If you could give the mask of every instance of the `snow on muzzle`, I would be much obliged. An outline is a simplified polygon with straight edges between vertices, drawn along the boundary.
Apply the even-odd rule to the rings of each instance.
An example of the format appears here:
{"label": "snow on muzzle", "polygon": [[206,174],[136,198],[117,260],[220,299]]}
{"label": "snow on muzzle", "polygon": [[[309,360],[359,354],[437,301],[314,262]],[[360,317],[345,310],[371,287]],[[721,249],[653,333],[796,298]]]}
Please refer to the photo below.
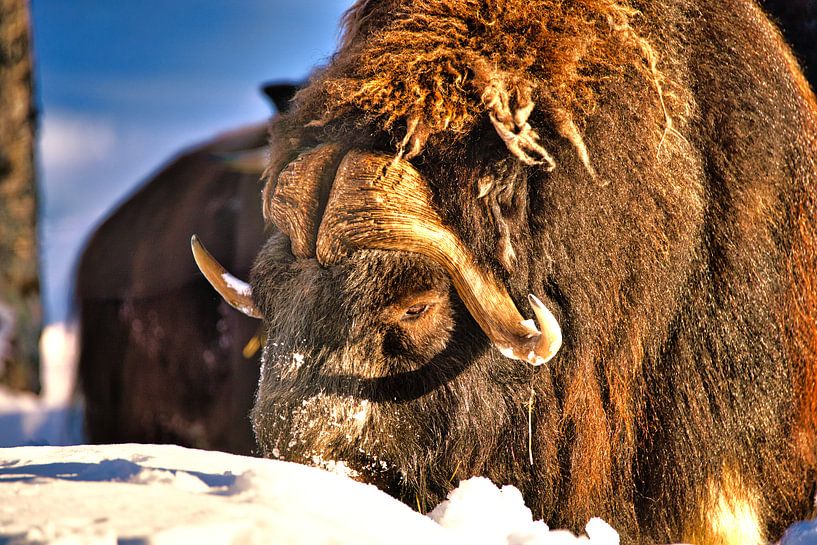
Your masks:
{"label": "snow on muzzle", "polygon": [[[356,249],[362,248],[414,252],[427,257],[445,269],[464,304],[489,339],[505,356],[538,365],[547,363],[558,351],[563,341],[560,326],[548,308],[532,293],[528,297],[537,321],[523,319],[505,288],[490,271],[479,267],[473,255],[457,236],[445,226],[433,207],[431,190],[420,174],[407,161],[382,154],[353,150],[338,160],[340,152],[336,146],[324,145],[304,153],[281,172],[275,185],[265,188],[265,213],[291,240],[293,255],[299,258],[315,257],[322,266],[331,266]],[[229,274],[206,251],[194,235],[191,242],[197,263],[207,279],[228,303],[249,316],[260,317],[248,285]]]}

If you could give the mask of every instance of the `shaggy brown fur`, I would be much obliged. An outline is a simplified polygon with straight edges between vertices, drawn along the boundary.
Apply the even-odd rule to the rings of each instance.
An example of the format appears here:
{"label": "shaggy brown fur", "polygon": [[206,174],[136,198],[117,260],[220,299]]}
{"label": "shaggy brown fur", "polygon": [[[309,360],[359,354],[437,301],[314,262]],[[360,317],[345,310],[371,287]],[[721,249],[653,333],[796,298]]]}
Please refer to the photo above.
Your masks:
{"label": "shaggy brown fur", "polygon": [[[814,242],[817,238],[817,204],[813,189],[804,194],[792,196],[792,224],[796,227],[789,272],[793,289],[788,295],[787,313],[794,318],[792,336],[793,342],[790,346],[792,360],[799,363],[793,377],[794,388],[798,401],[802,435],[795,437],[812,465],[817,465],[817,443],[813,440],[817,435],[817,246]],[[803,133],[812,135],[817,134],[817,100],[810,91],[808,82],[804,79],[794,58],[788,55],[786,64],[804,101],[803,108],[812,112],[814,116],[803,118]],[[806,157],[809,162],[806,166],[810,170],[817,169],[817,138],[812,137],[798,143],[807,151]],[[799,174],[808,178],[808,171]]]}
{"label": "shaggy brown fur", "polygon": [[[309,126],[322,126],[356,111],[358,124],[377,124],[397,142],[397,152],[410,158],[419,154],[428,139],[443,132],[447,141],[468,133],[487,111],[497,126],[522,140],[515,155],[527,163],[547,162],[552,168],[550,153],[536,143],[539,137],[527,122],[535,103],[549,116],[553,127],[573,144],[589,171],[593,172],[580,129],[597,105],[599,83],[635,73],[654,89],[653,100],[662,105],[663,129],[659,134],[662,140],[674,125],[666,105],[665,78],[657,67],[657,55],[650,45],[632,26],[640,12],[622,2],[582,0],[563,10],[558,0],[535,0],[530,2],[417,0],[413,2],[359,1],[345,15],[342,47],[331,65],[297,98]],[[675,115],[687,114],[682,104]]]}
{"label": "shaggy brown fur", "polygon": [[[340,266],[323,271],[310,260],[293,260],[279,234],[262,250],[252,280],[271,333],[253,420],[263,452],[300,460],[369,456],[385,461],[403,477],[392,492],[414,504],[417,496],[437,501],[457,479],[480,473],[519,486],[537,516],[579,530],[590,516],[603,516],[621,530],[625,542],[674,541],[688,535],[718,543],[718,505],[742,507],[758,519],[757,535],[770,539],[809,508],[808,487],[815,481],[817,327],[815,216],[817,117],[813,98],[777,32],[753,2],[678,0],[633,2],[526,0],[373,0],[358,2],[346,15],[343,44],[332,60],[296,98],[296,109],[277,123],[265,199],[270,199],[278,172],[302,152],[325,141],[407,157],[431,184],[438,212],[485,266],[501,276],[521,310],[527,293],[542,294],[566,333],[562,351],[547,367],[534,370],[495,353],[453,295],[443,347],[419,342],[377,319],[390,297],[410,295],[415,283],[442,298],[448,289],[438,270],[417,258],[359,251]],[[362,399],[371,404],[361,427],[348,427],[334,415],[357,408]],[[309,363],[296,369],[283,360],[294,345]],[[530,403],[533,441],[527,433]]]}

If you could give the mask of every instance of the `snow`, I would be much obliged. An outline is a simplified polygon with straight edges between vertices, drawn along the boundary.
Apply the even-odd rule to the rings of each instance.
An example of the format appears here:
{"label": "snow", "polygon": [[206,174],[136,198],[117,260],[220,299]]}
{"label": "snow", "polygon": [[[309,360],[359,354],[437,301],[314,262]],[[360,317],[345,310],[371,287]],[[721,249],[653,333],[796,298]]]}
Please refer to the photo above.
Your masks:
{"label": "snow", "polygon": [[[544,522],[535,520],[515,486],[497,486],[483,477],[465,481],[425,517],[372,486],[353,481],[355,473],[341,460],[315,460],[320,469],[289,463],[170,446],[131,445],[26,446],[0,449],[0,544],[4,545],[225,544],[393,544],[412,543],[458,545],[618,545],[618,533],[600,518],[589,519],[583,536],[549,528]],[[72,327],[54,323],[45,330],[41,344],[43,393],[40,397],[0,390],[0,447],[22,445],[75,445],[81,442],[81,410],[74,397],[76,334]],[[778,545],[817,545],[817,520],[792,524]],[[366,416],[367,404],[351,417]],[[304,356],[295,353],[292,361],[297,366]]]}
{"label": "snow", "polygon": [[232,290],[245,297],[252,297],[252,290],[250,285],[229,273],[225,272],[221,274],[221,276],[226,285]]}
{"label": "snow", "polygon": [[586,536],[577,537],[565,531],[550,531],[542,521],[534,521],[518,490],[511,486],[497,487],[485,478],[468,479],[426,517],[371,486],[318,469],[281,461],[260,459],[172,446],[127,444],[123,445],[48,447],[23,447],[0,449],[0,543],[27,544],[200,544],[375,544],[566,545],[570,544],[617,545],[619,535],[603,521],[595,518],[588,523]]}
{"label": "snow", "polygon": [[605,522],[598,518],[591,519],[586,526],[587,537],[577,538],[571,533],[563,530],[551,531],[543,521],[534,521],[531,512],[525,505],[520,491],[512,486],[496,487],[490,480],[480,477],[475,477],[462,482],[459,487],[450,493],[448,499],[440,504],[428,516],[448,529],[455,531],[467,543],[490,543],[516,545],[589,543],[617,545],[619,541],[618,534]]}
{"label": "snow", "polygon": [[43,332],[40,343],[42,392],[39,397],[29,393],[12,392],[0,386],[0,447],[23,445],[62,445],[75,444],[82,441],[82,419],[81,408],[74,396],[76,369],[76,332],[74,326],[58,323],[47,326]]}

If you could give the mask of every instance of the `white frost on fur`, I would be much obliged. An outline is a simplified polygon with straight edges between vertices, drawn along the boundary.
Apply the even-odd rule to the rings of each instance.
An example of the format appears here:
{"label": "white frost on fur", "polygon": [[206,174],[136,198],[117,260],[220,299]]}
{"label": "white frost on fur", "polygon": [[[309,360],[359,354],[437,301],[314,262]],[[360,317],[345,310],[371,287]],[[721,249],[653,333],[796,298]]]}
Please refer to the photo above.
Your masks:
{"label": "white frost on fur", "polygon": [[364,399],[359,404],[359,409],[355,412],[350,414],[350,419],[354,420],[357,423],[362,425],[365,421],[369,413],[370,406],[369,401]]}
{"label": "white frost on fur", "polygon": [[337,461],[333,460],[325,460],[318,455],[313,455],[311,458],[312,464],[333,474],[344,477],[354,478],[360,475],[357,471],[349,467],[345,460],[341,460]]}

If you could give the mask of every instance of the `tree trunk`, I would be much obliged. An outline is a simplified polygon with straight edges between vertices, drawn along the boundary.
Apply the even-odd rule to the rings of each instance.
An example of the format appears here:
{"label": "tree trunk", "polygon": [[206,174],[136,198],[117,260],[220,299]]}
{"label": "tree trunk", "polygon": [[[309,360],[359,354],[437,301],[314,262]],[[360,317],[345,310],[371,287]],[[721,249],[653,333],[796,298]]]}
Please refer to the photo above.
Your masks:
{"label": "tree trunk", "polygon": [[32,63],[31,58],[29,8],[27,0],[0,0],[0,382],[17,389],[39,390],[38,369],[38,344],[42,320],[40,304],[37,257],[36,230],[37,198],[35,184],[33,147],[34,141],[35,110],[32,101]]}

